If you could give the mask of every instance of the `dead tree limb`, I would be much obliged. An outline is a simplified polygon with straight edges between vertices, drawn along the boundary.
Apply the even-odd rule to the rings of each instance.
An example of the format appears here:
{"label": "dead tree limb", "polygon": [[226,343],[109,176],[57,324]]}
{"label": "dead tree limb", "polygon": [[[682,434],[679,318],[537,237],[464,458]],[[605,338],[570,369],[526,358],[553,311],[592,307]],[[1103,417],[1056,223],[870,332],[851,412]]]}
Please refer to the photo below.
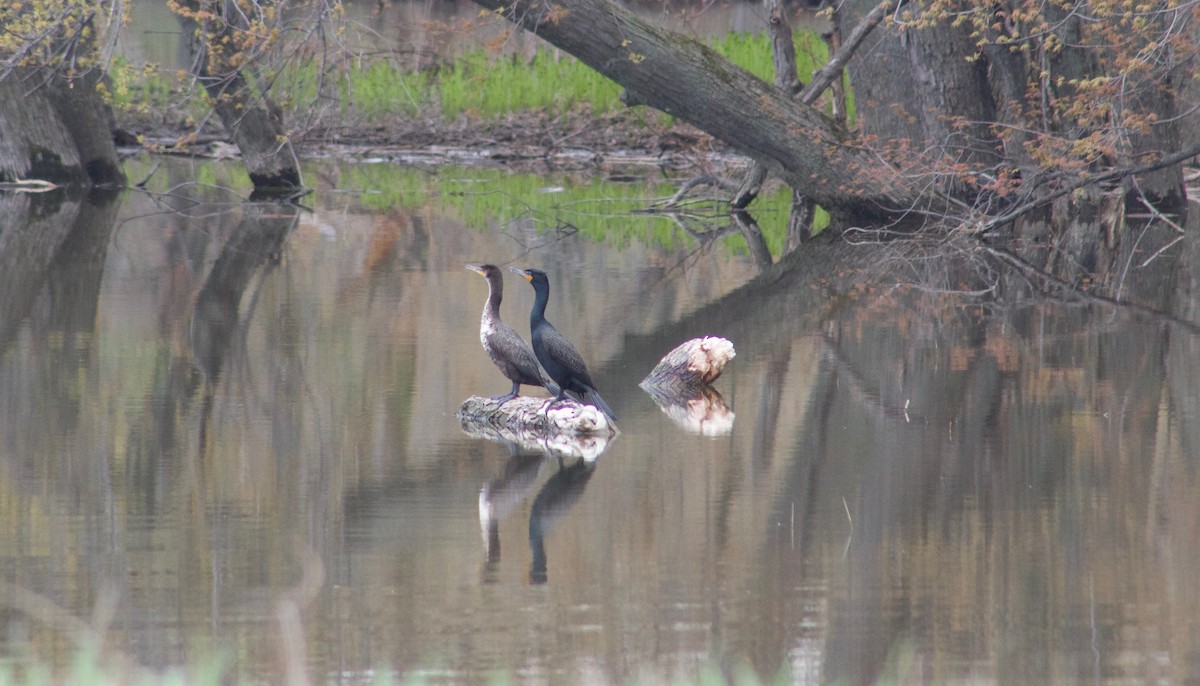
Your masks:
{"label": "dead tree limb", "polygon": [[[537,398],[518,398],[504,404],[503,410],[497,402],[487,398],[473,397],[465,401],[457,414],[464,432],[468,435],[506,444],[513,448],[559,458],[579,458],[592,462],[603,453],[616,435],[608,430],[584,433],[573,432],[576,427],[568,427],[568,431],[559,431],[547,428],[551,424],[540,424],[535,420],[531,423],[522,423],[530,410],[536,412],[544,400]],[[507,406],[518,402],[517,413],[510,413]],[[539,424],[542,428],[535,428],[533,424]],[[523,400],[534,402],[518,403]]]}
{"label": "dead tree limb", "polygon": [[867,14],[855,27],[845,39],[838,50],[823,67],[813,74],[812,80],[800,93],[801,102],[812,105],[823,91],[836,81],[840,81],[843,69],[866,37],[897,5],[897,0],[884,0]]}
{"label": "dead tree limb", "polygon": [[972,232],[982,235],[1001,227],[1034,210],[1047,205],[1059,198],[1089,186],[1118,180],[1179,164],[1200,154],[1200,144],[1196,144],[1185,150],[1162,157],[1156,161],[1144,164],[1114,169],[1087,177],[1062,185],[1054,190],[1017,205],[1000,215],[988,219],[979,226],[970,227]]}

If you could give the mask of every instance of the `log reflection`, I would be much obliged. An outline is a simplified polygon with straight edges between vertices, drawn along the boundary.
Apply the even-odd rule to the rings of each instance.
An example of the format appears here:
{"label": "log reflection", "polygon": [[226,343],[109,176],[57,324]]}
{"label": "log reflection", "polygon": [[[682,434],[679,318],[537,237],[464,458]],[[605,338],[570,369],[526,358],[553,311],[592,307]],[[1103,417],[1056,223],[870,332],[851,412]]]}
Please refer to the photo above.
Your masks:
{"label": "log reflection", "polygon": [[734,412],[728,407],[720,393],[711,386],[702,386],[669,392],[660,387],[648,386],[645,390],[668,418],[679,427],[690,433],[707,436],[723,436],[732,432],[735,416]]}

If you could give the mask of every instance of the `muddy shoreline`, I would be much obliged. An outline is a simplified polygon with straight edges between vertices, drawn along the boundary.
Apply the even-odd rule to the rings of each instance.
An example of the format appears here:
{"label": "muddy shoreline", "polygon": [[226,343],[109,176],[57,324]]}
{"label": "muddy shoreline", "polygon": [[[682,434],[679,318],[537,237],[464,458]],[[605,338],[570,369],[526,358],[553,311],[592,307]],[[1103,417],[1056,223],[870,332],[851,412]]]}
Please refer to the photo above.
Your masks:
{"label": "muddy shoreline", "polygon": [[[552,117],[533,111],[486,119],[462,117],[451,121],[435,117],[395,118],[385,122],[341,122],[337,126],[321,125],[295,128],[291,134],[301,159],[339,159],[362,162],[386,162],[417,165],[502,166],[520,170],[596,170],[599,174],[625,168],[658,168],[672,176],[693,173],[736,175],[749,162],[718,140],[684,123],[659,124],[637,111],[599,116],[584,114]],[[220,159],[236,158],[239,153],[223,130],[211,127],[197,131],[160,122],[134,121],[120,127],[116,136],[124,156],[148,153]]]}

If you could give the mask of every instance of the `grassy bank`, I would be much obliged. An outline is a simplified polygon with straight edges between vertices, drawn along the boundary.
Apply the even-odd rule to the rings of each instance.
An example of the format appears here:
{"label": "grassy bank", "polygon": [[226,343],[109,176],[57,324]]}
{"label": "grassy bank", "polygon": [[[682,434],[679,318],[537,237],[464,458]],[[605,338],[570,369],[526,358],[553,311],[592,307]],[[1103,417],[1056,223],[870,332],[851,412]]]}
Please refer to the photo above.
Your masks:
{"label": "grassy bank", "polygon": [[[603,115],[625,109],[618,99],[618,86],[563,52],[539,47],[530,59],[520,55],[494,55],[482,49],[471,49],[453,61],[431,70],[411,71],[386,55],[375,58],[332,61],[319,59],[293,60],[273,73],[268,91],[292,117],[290,121],[311,120],[310,115],[376,124],[393,117],[433,113],[449,119],[463,115],[486,118],[535,109],[560,118],[582,110]],[[113,102],[119,113],[161,112],[173,107],[198,117],[206,110],[203,96],[185,75],[165,73],[118,60],[113,67]],[[765,81],[774,78],[769,41],[764,34],[733,33],[709,42],[717,51]],[[795,32],[798,72],[804,80],[828,58],[825,45],[814,32],[807,30]]]}

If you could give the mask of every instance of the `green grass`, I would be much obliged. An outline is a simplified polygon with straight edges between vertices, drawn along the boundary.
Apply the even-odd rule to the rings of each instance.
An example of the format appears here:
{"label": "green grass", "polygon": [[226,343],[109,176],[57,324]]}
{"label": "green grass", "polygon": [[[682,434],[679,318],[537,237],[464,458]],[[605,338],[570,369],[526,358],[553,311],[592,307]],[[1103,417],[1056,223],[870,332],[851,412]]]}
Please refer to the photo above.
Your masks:
{"label": "green grass", "polygon": [[54,686],[58,684],[71,684],[75,686],[114,686],[118,684],[133,686],[218,686],[229,681],[223,676],[229,665],[224,657],[211,655],[192,664],[158,671],[131,664],[122,655],[102,653],[93,643],[76,648],[70,665],[53,665],[35,657],[28,660],[10,660],[0,664],[0,686]]}
{"label": "green grass", "polygon": [[[554,49],[539,48],[529,60],[520,55],[494,55],[483,49],[470,49],[450,63],[434,70],[416,71],[399,66],[390,56],[325,63],[312,56],[295,60],[271,75],[270,94],[286,111],[297,112],[307,108],[321,95],[336,100],[335,116],[356,117],[372,123],[390,116],[412,116],[430,106],[450,119],[463,114],[490,119],[519,111],[538,110],[561,117],[586,107],[599,114],[623,110],[617,85],[569,55]],[[187,97],[191,103],[200,103],[201,95],[189,80],[175,73],[137,66],[118,58],[112,66],[112,101],[117,111],[163,110]],[[732,33],[709,42],[714,49],[763,80],[774,79],[769,40],[763,33]],[[805,30],[795,32],[798,74],[805,82],[827,59],[827,49],[816,32]]]}
{"label": "green grass", "polygon": [[[223,658],[207,658],[188,665],[159,670],[152,670],[125,663],[116,655],[105,656],[90,647],[77,650],[71,665],[57,666],[35,660],[19,669],[10,664],[0,664],[0,686],[53,686],[60,684],[80,686],[216,686],[220,684],[261,683],[263,679],[229,673],[229,665]],[[668,677],[648,668],[624,682],[636,686],[723,686],[730,683],[740,686],[779,686],[796,682],[785,663],[773,677],[762,677],[745,661],[737,661],[728,674],[714,662],[694,666],[690,673]],[[431,679],[419,673],[399,675],[389,668],[373,669],[369,682],[382,686],[420,686],[431,683],[441,683],[442,679]],[[504,686],[521,683],[514,675],[499,671],[491,675],[486,682],[495,686]]]}
{"label": "green grass", "polygon": [[439,71],[433,87],[443,116],[451,117],[464,113],[482,116],[496,116],[524,110],[541,110],[554,115],[566,114],[587,104],[596,112],[609,112],[620,108],[617,86],[575,59],[556,50],[539,48],[527,65],[519,55],[493,57],[480,50],[470,51],[450,66]]}
{"label": "green grass", "polygon": [[[734,32],[712,41],[711,46],[732,62],[740,66],[764,81],[774,82],[774,68],[769,39],[764,33]],[[811,30],[798,30],[793,34],[798,76],[804,83],[810,82],[813,72],[822,67],[829,59],[828,48],[818,34]],[[852,91],[847,86],[846,91],[848,119],[854,121],[854,104]]]}

